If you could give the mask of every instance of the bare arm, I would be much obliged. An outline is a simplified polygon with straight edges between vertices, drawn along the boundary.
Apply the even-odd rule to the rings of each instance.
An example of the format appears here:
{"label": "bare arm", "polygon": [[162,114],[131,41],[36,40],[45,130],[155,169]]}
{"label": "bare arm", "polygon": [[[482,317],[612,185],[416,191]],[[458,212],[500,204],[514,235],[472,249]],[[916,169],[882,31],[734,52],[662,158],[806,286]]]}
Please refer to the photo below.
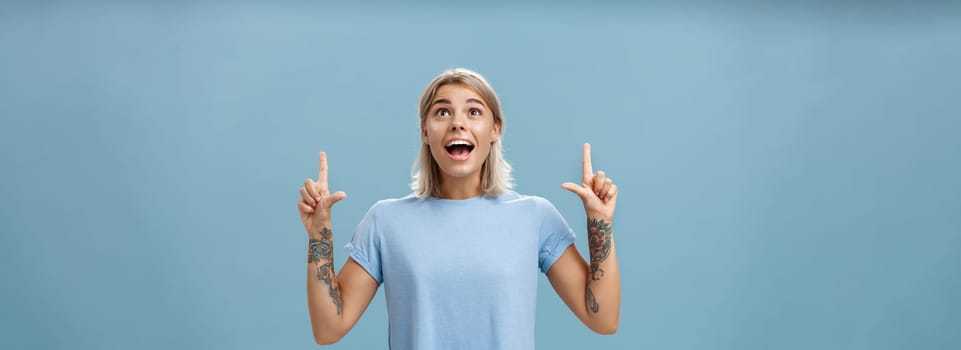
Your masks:
{"label": "bare arm", "polygon": [[345,192],[329,193],[327,181],[327,167],[326,154],[322,152],[320,156],[320,166],[317,182],[307,179],[300,191],[301,199],[298,203],[298,209],[309,239],[307,262],[307,299],[314,339],[319,344],[331,344],[337,342],[354,326],[369,304],[377,290],[379,284],[363,268],[351,259],[346,261],[339,274],[335,273],[333,266],[333,235],[330,222],[330,211],[334,203],[346,198]]}
{"label": "bare arm", "polygon": [[585,143],[583,159],[583,180],[581,185],[566,182],[562,187],[578,195],[583,201],[587,217],[587,229],[590,254],[590,264],[585,261],[572,244],[550,269],[547,274],[556,292],[581,321],[596,333],[611,334],[617,331],[619,319],[621,288],[612,229],[612,220],[617,198],[617,187],[603,172],[593,173],[590,155],[590,145]]}
{"label": "bare arm", "polygon": [[[547,275],[554,289],[569,308],[586,326],[595,332],[602,334],[613,334],[618,328],[620,305],[620,280],[613,240],[610,247],[610,254],[601,262],[589,265],[582,257],[574,245],[570,245],[548,272]],[[595,251],[592,246],[591,251]]]}

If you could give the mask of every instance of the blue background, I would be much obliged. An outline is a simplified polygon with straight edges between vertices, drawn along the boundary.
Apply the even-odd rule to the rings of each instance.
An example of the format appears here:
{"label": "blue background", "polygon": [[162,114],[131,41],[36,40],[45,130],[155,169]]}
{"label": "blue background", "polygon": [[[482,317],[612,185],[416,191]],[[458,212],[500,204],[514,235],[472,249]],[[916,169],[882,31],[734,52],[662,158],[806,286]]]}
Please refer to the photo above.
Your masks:
{"label": "blue background", "polygon": [[[705,2],[593,3],[428,2],[413,6],[371,2],[336,6],[315,2],[85,2],[9,1],[0,3],[0,286],[0,348],[9,349],[222,349],[313,348],[305,301],[306,236],[294,208],[303,179],[316,176],[318,151],[330,152],[331,186],[350,195],[335,208],[335,245],[341,248],[368,207],[378,199],[405,196],[418,141],[416,102],[429,79],[446,68],[464,66],[485,74],[501,95],[506,117],[506,155],[515,167],[518,191],[548,197],[578,231],[578,247],[585,253],[583,212],[578,198],[558,188],[562,182],[578,180],[581,142],[593,143],[595,170],[606,170],[622,189],[614,226],[624,286],[620,330],[613,336],[594,335],[574,318],[542,277],[538,302],[538,348],[696,349],[961,349],[961,95],[961,12],[958,5],[936,2]],[[386,348],[387,326],[382,290],[357,326],[335,348]]]}

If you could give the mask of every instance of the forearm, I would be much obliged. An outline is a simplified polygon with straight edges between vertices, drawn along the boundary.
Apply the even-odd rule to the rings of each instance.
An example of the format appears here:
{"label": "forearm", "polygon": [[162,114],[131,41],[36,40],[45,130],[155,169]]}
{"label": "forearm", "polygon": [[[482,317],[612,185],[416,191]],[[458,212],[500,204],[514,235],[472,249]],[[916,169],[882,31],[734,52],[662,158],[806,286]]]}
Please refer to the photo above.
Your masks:
{"label": "forearm", "polygon": [[612,333],[617,329],[619,317],[621,288],[611,222],[610,218],[592,218],[588,217],[588,241],[590,253],[590,261],[585,290],[585,306],[587,310],[587,315],[593,325],[591,328],[600,333]]}
{"label": "forearm", "polygon": [[334,268],[333,257],[333,237],[329,222],[317,232],[310,232],[307,265],[307,288],[309,312],[315,338],[318,343],[330,343],[335,342],[343,336],[342,299]]}

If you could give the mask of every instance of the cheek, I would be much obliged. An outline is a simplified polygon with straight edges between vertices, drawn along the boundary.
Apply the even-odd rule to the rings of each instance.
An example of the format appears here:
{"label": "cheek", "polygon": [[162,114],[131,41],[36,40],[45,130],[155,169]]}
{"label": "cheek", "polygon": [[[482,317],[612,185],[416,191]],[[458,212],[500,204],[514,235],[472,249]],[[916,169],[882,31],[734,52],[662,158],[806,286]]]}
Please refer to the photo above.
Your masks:
{"label": "cheek", "polygon": [[485,157],[489,153],[494,139],[492,137],[493,131],[491,127],[487,126],[488,127],[476,129],[474,134],[478,143],[476,151],[480,151]]}
{"label": "cheek", "polygon": [[429,123],[425,126],[425,128],[423,132],[427,138],[427,142],[439,142],[442,138],[444,134],[444,128],[435,124],[433,125]]}
{"label": "cheek", "polygon": [[494,134],[493,123],[480,123],[472,127],[474,135],[480,140],[482,138],[490,142],[492,135]]}

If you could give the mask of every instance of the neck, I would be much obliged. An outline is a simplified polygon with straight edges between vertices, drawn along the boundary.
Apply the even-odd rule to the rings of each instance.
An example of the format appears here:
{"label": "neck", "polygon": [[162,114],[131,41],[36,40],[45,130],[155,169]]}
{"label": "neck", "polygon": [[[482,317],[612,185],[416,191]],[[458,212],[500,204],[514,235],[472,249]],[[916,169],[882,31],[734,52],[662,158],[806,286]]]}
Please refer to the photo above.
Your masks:
{"label": "neck", "polygon": [[479,176],[471,176],[463,178],[456,178],[447,176],[443,176],[440,186],[440,198],[444,199],[459,200],[467,199],[479,196],[483,193]]}

